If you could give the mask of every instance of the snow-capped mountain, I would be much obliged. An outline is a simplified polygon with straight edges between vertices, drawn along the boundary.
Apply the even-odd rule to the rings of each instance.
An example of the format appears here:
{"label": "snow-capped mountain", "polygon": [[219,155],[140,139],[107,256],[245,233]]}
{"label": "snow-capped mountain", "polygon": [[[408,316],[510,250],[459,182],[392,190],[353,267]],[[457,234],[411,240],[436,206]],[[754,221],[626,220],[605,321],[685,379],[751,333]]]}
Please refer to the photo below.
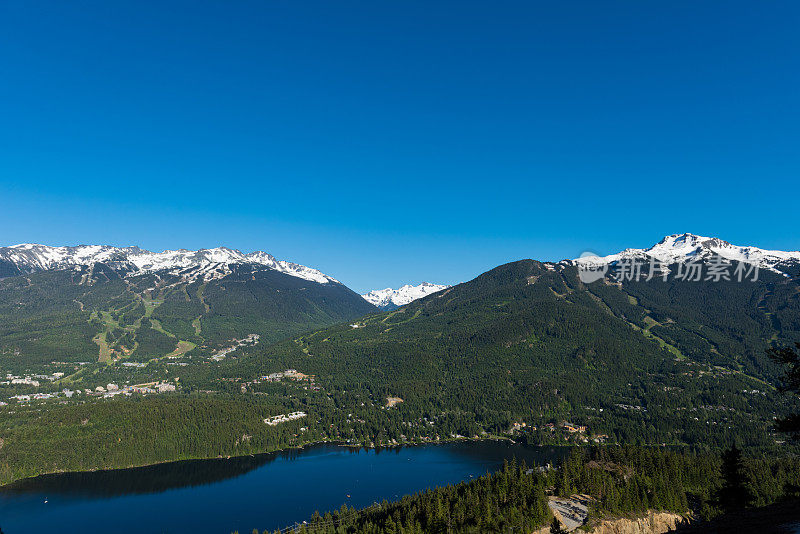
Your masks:
{"label": "snow-capped mountain", "polygon": [[335,279],[315,269],[289,262],[275,259],[272,255],[259,251],[246,254],[240,251],[222,247],[193,251],[184,249],[152,252],[136,247],[115,247],[104,245],[88,245],[55,247],[37,244],[21,244],[8,247],[0,247],[0,265],[7,274],[16,270],[19,275],[45,270],[67,269],[76,266],[104,263],[116,270],[132,275],[161,271],[191,279],[198,278],[209,279],[220,278],[230,273],[230,266],[236,264],[252,264],[300,278],[324,284],[329,282],[338,283]]}
{"label": "snow-capped mountain", "polygon": [[377,307],[384,310],[399,307],[407,304],[413,301],[444,289],[451,286],[435,284],[425,282],[417,286],[405,285],[398,289],[394,289],[388,288],[380,290],[373,290],[361,296],[366,300]]}
{"label": "snow-capped mountain", "polygon": [[692,260],[706,260],[715,255],[731,260],[758,266],[758,268],[783,273],[782,267],[789,266],[800,262],[800,251],[786,251],[766,250],[751,246],[737,246],[717,238],[699,236],[694,234],[685,233],[667,236],[654,246],[646,249],[627,249],[621,252],[603,257],[591,255],[581,257],[572,261],[580,265],[595,266],[614,263],[622,259],[629,259],[638,258],[647,260],[651,257],[666,264],[682,263]]}

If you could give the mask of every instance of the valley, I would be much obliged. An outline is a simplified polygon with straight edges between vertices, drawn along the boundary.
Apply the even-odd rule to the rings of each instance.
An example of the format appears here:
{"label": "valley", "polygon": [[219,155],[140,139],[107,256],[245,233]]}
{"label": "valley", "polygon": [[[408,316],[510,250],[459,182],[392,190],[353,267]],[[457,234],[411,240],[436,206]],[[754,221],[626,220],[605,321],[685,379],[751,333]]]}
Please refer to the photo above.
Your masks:
{"label": "valley", "polygon": [[791,262],[763,272],[757,281],[685,282],[677,280],[615,280],[612,274],[591,284],[581,281],[580,263],[524,260],[499,266],[470,281],[437,291],[383,313],[341,284],[311,281],[247,264],[217,266],[219,276],[199,279],[165,271],[128,275],[102,264],[41,271],[0,280],[1,311],[9,320],[3,323],[0,395],[0,482],[5,484],[41,474],[143,466],[180,460],[237,457],[327,443],[373,448],[501,439],[527,446],[614,447],[667,447],[689,453],[713,454],[735,440],[753,454],[768,456],[794,454],[797,447],[774,429],[774,420],[796,412],[800,403],[776,388],[781,369],[765,354],[769,347],[800,340],[797,264]]}
{"label": "valley", "polygon": [[713,2],[253,2],[0,1],[0,390],[0,534],[58,533],[266,534],[800,534],[800,211],[799,2]]}

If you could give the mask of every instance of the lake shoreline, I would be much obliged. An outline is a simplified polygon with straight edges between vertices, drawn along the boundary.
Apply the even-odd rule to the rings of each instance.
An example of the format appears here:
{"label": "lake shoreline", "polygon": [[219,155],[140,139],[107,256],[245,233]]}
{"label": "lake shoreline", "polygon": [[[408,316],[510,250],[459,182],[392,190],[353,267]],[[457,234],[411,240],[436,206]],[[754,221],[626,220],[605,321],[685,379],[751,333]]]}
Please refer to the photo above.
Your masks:
{"label": "lake shoreline", "polygon": [[130,469],[58,473],[31,478],[0,494],[0,524],[5,532],[56,531],[66,534],[80,534],[96,529],[98,525],[114,525],[120,534],[134,534],[157,518],[158,531],[173,534],[189,534],[193,532],[250,532],[255,527],[269,531],[312,517],[315,511],[321,513],[348,508],[361,509],[383,501],[394,502],[414,493],[469,481],[497,471],[506,461],[533,466],[558,463],[569,451],[563,447],[528,447],[505,440],[487,439],[466,439],[435,443],[405,444],[389,447],[365,447],[352,444],[327,442],[297,446],[276,452],[233,457],[171,462]]}
{"label": "lake shoreline", "polygon": [[271,455],[295,451],[301,451],[324,445],[340,446],[344,448],[367,451],[372,450],[378,451],[382,450],[431,445],[441,445],[462,442],[488,442],[493,441],[517,444],[513,439],[499,436],[494,436],[485,438],[476,438],[460,437],[428,442],[413,442],[382,445],[371,445],[355,444],[332,440],[322,440],[305,443],[297,446],[290,446],[272,450],[248,454],[228,456],[210,456],[191,457],[145,463],[122,467],[102,467],[93,469],[77,470],[58,470],[39,473],[35,475],[18,478],[8,483],[0,485],[0,492],[11,490],[21,483],[43,477],[62,475],[93,473],[103,473],[133,470],[147,467],[198,461],[230,460]]}

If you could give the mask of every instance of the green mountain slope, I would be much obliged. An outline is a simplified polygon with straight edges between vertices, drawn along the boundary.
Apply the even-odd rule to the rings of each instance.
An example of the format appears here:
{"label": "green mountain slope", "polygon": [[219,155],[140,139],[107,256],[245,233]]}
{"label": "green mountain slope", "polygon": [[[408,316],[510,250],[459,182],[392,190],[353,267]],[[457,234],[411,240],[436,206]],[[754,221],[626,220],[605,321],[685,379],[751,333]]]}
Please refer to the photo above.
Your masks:
{"label": "green mountain slope", "polygon": [[[68,372],[67,376],[38,386],[7,384],[2,391],[8,400],[0,428],[0,482],[56,470],[121,467],[182,458],[245,454],[322,440],[367,444],[423,443],[466,436],[506,436],[533,443],[563,444],[588,443],[664,444],[711,448],[737,443],[766,452],[795,450],[771,429],[775,418],[800,408],[774,389],[779,372],[762,354],[767,346],[797,339],[798,276],[766,272],[755,282],[734,286],[649,282],[618,284],[609,279],[585,286],[572,263],[548,264],[527,260],[500,266],[467,283],[449,288],[393,311],[353,317],[369,305],[358,299],[349,307],[346,288],[242,268],[221,279],[186,284],[176,277],[149,275],[122,278],[103,267],[14,277],[0,283],[4,296],[0,312],[14,320],[0,323],[6,350],[2,362],[23,365],[85,351],[86,356],[111,358],[113,364],[51,366]],[[139,393],[108,400],[98,386],[144,384],[161,380],[177,387],[143,403]],[[196,406],[210,406],[204,419],[213,447],[184,431],[196,423]],[[208,356],[248,333],[260,333],[266,342],[242,345],[219,360]],[[11,400],[11,394],[60,391],[65,386],[81,394],[28,401]],[[264,424],[262,418],[296,411],[307,413],[303,419],[275,427]],[[241,404],[248,417],[231,426],[233,409]],[[341,323],[318,331],[307,330],[314,321]],[[150,402],[159,402],[165,411],[153,420]],[[120,413],[134,423],[117,433]],[[181,350],[190,350],[186,357],[160,358]],[[81,451],[80,456],[63,455],[65,447]],[[124,366],[130,361],[150,361],[139,367]]]}
{"label": "green mountain slope", "polygon": [[228,372],[257,374],[290,366],[318,376],[331,387],[342,391],[367,390],[376,402],[390,395],[405,399],[399,409],[422,418],[455,417],[463,420],[463,433],[503,432],[516,420],[539,424],[566,419],[589,425],[589,432],[611,434],[622,441],[654,443],[702,443],[731,441],[734,431],[739,439],[764,444],[775,443],[769,432],[772,417],[788,408],[772,386],[778,371],[762,353],[770,343],[799,339],[797,279],[766,271],[758,282],[729,283],[647,282],[620,285],[607,279],[586,286],[579,281],[577,268],[567,263],[555,265],[526,260],[501,266],[471,281],[414,302],[398,310],[369,316],[359,321],[358,326],[340,325],[275,345],[252,349],[250,358],[241,359]]}
{"label": "green mountain slope", "polygon": [[231,274],[219,279],[190,281],[174,274],[156,273],[128,276],[101,263],[16,276],[0,280],[0,367],[10,371],[30,369],[55,361],[90,362],[126,359],[137,361],[184,353],[195,348],[209,352],[232,340],[255,334],[268,343],[302,332],[357,318],[376,309],[342,284],[332,283],[322,284],[252,265],[240,264],[231,266]]}

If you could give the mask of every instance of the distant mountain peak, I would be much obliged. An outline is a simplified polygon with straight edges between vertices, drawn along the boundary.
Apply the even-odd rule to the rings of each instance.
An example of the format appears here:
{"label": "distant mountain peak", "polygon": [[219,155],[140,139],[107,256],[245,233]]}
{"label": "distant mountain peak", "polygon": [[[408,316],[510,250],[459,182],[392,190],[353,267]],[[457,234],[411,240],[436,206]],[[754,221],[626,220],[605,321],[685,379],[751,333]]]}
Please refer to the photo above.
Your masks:
{"label": "distant mountain peak", "polygon": [[695,252],[702,249],[710,249],[723,247],[728,248],[735,247],[731,243],[715,237],[706,237],[688,233],[668,235],[647,251],[656,252],[668,250],[678,250],[685,251],[691,249]]}
{"label": "distant mountain peak", "polygon": [[688,233],[668,235],[648,249],[626,249],[618,253],[602,257],[589,255],[573,260],[575,263],[597,265],[615,262],[625,258],[652,258],[668,264],[681,263],[697,258],[705,259],[716,255],[732,261],[737,261],[755,265],[762,269],[778,272],[784,272],[777,268],[791,263],[800,262],[800,251],[789,251],[767,250],[752,246],[744,246],[734,245],[724,240],[714,237],[706,237]]}
{"label": "distant mountain peak", "polygon": [[19,275],[45,270],[70,268],[74,266],[107,263],[123,269],[131,275],[166,270],[185,277],[219,278],[231,273],[229,266],[235,264],[254,264],[289,275],[323,284],[328,282],[339,283],[335,279],[315,269],[279,259],[262,251],[247,253],[221,246],[217,248],[193,250],[183,249],[152,252],[135,246],[119,247],[104,245],[54,246],[26,243],[0,248],[0,263],[5,263],[3,271],[17,270]]}
{"label": "distant mountain peak", "polygon": [[450,286],[424,282],[416,286],[405,285],[398,289],[387,288],[380,290],[374,290],[362,295],[363,298],[380,309],[390,309],[402,306],[433,293],[443,290]]}

